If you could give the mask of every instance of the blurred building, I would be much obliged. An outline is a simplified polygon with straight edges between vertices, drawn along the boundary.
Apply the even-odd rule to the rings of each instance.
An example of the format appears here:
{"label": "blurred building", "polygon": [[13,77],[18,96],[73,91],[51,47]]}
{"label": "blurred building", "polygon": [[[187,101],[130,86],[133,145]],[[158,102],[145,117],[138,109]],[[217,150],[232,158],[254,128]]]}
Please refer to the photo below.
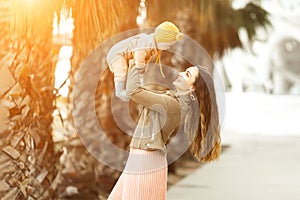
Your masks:
{"label": "blurred building", "polygon": [[[257,92],[277,94],[295,94],[300,95],[300,9],[300,0],[291,0],[287,1],[281,0],[262,0],[262,7],[270,13],[270,20],[273,26],[267,30],[258,30],[258,35],[252,44],[247,40],[246,33],[242,31],[239,33],[244,47],[243,49],[238,49],[228,50],[225,56],[221,59],[216,61],[217,68],[221,69],[227,89],[234,92]],[[235,1],[234,6],[241,7],[248,1]]]}

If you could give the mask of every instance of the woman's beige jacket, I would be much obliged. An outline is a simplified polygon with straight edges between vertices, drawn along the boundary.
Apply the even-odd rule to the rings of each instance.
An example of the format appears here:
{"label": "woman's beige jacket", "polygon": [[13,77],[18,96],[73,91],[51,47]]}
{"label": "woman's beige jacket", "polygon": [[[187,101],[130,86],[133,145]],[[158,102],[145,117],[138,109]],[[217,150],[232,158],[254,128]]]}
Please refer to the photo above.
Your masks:
{"label": "woman's beige jacket", "polygon": [[141,87],[140,82],[140,78],[138,70],[134,66],[128,73],[127,79],[126,90],[127,94],[130,98],[132,100],[141,106],[139,120],[136,128],[133,135],[130,146],[136,148],[147,150],[154,150],[159,149],[166,153],[166,144],[168,140],[175,131],[175,129],[179,127],[181,118],[181,113],[180,104],[177,98],[169,92],[163,93],[157,93],[153,91]]}

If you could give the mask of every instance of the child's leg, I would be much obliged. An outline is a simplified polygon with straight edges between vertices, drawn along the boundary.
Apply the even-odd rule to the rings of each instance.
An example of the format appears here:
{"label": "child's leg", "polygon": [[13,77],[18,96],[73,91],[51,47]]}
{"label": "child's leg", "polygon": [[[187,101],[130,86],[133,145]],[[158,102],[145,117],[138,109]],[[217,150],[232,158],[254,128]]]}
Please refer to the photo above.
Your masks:
{"label": "child's leg", "polygon": [[121,82],[125,82],[126,80],[128,65],[128,64],[126,60],[123,56],[119,56],[116,60],[109,65],[110,70],[114,73],[114,79],[115,83],[116,81]]}
{"label": "child's leg", "polygon": [[126,81],[128,66],[126,59],[122,56],[121,56],[108,66],[110,69],[114,74],[115,92],[116,96],[124,101],[128,101],[129,99],[126,93],[125,83]]}

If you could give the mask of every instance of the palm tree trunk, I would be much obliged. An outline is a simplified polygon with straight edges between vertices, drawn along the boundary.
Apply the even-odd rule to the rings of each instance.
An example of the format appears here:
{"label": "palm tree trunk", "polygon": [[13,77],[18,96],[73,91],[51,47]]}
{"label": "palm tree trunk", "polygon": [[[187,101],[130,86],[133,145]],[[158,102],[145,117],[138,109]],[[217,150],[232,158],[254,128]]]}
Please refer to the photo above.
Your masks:
{"label": "palm tree trunk", "polygon": [[[73,41],[73,49],[72,66],[70,74],[70,94],[69,99],[70,107],[72,107],[71,103],[74,101],[78,107],[79,112],[76,112],[74,116],[70,116],[70,122],[75,117],[86,125],[85,127],[90,127],[86,131],[92,138],[95,128],[93,125],[89,126],[89,121],[85,118],[86,108],[90,103],[86,97],[86,90],[85,86],[88,82],[90,78],[86,72],[79,74],[77,73],[80,65],[91,52],[98,45],[106,39],[113,35],[132,28],[137,28],[136,22],[139,0],[124,1],[120,0],[113,1],[97,0],[86,1],[82,0],[76,0],[73,5],[74,23],[75,27]],[[88,195],[89,199],[98,199],[100,197],[104,199],[109,193],[119,175],[119,171],[111,169],[105,166],[93,157],[85,148],[78,137],[66,142],[67,151],[67,155],[64,162],[65,166],[63,182],[68,182],[77,188],[78,193],[68,195],[65,197],[79,198]],[[108,70],[103,74],[95,75],[106,82],[100,82],[96,92],[95,103],[95,109],[98,115],[98,119],[103,129],[108,130],[112,138],[124,149],[129,145],[129,138],[120,139],[120,135],[122,135],[122,131],[118,129],[112,117],[111,110],[111,99],[110,95],[113,88],[113,75]],[[101,61],[99,64],[103,70],[107,67],[105,59],[108,48],[104,48],[98,55]],[[81,81],[76,93],[72,92],[75,81],[75,73],[77,79]],[[116,158],[117,162],[123,162],[117,156]],[[72,161],[77,159],[80,164],[73,162]],[[109,152],[98,152],[102,154],[106,154]],[[68,184],[66,187],[61,189],[67,190]]]}
{"label": "palm tree trunk", "polygon": [[[56,188],[59,175],[56,167],[58,160],[58,155],[55,151],[51,133],[52,113],[55,108],[54,103],[55,96],[54,91],[54,64],[52,60],[54,53],[52,47],[52,31],[53,1],[48,0],[39,2],[23,1],[12,0],[10,1],[5,1],[9,7],[9,14],[10,35],[6,31],[5,35],[10,37],[10,43],[5,43],[7,49],[5,58],[1,58],[4,64],[1,67],[1,76],[5,76],[8,81],[6,89],[1,95],[1,110],[5,110],[6,117],[5,126],[0,133],[1,140],[0,147],[1,148],[0,157],[1,197],[4,199],[51,199],[53,192]],[[6,16],[0,19],[6,19]]]}

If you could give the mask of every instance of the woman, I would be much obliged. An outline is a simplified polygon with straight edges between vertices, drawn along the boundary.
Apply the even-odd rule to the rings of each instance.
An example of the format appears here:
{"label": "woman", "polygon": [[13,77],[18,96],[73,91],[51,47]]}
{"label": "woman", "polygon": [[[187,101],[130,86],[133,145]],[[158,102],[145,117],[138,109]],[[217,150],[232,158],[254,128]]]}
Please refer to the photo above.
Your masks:
{"label": "woman", "polygon": [[134,66],[128,73],[126,89],[127,94],[130,99],[141,105],[141,111],[139,121],[133,136],[130,146],[130,154],[124,170],[110,195],[108,199],[111,200],[119,199],[126,200],[166,200],[167,179],[166,144],[180,124],[183,123],[185,132],[189,137],[190,143],[190,150],[194,157],[201,161],[212,161],[217,159],[220,154],[220,134],[216,99],[213,82],[212,78],[204,68],[199,66],[194,66],[190,67],[184,72],[180,72],[177,79],[173,83],[176,89],[176,92],[169,91],[165,92],[147,90],[141,86],[140,81],[138,68]]}
{"label": "woman", "polygon": [[160,55],[161,51],[169,49],[173,45],[178,41],[182,39],[183,35],[179,30],[173,23],[166,21],[157,26],[154,33],[148,34],[143,33],[131,37],[121,41],[112,46],[107,55],[107,61],[110,70],[114,75],[115,90],[116,96],[125,101],[129,101],[125,92],[125,84],[129,60],[133,59],[135,66],[139,69],[141,76],[144,72],[145,66],[150,62],[151,58],[157,55],[156,62],[160,62]]}

